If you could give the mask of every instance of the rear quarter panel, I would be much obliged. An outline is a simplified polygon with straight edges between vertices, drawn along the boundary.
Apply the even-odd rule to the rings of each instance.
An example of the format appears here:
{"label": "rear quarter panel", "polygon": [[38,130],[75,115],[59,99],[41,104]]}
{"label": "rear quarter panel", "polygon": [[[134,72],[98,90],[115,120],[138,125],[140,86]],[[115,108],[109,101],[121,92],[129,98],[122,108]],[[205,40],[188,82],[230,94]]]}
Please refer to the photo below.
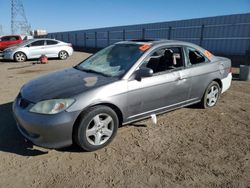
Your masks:
{"label": "rear quarter panel", "polygon": [[221,63],[213,61],[212,62],[200,64],[188,68],[190,72],[189,74],[192,84],[191,88],[192,87],[190,95],[190,98],[197,98],[201,99],[207,87],[213,80],[217,79],[221,80],[224,76],[221,72],[219,67]]}

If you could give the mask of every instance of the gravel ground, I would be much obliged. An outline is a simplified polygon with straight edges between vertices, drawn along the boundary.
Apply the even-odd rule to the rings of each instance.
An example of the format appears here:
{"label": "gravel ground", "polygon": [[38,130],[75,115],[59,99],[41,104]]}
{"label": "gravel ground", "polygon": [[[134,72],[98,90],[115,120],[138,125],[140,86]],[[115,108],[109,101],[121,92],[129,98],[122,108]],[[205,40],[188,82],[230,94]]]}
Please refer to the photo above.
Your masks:
{"label": "gravel ground", "polygon": [[0,91],[0,187],[103,187],[231,187],[250,187],[250,82],[233,81],[231,89],[222,95],[217,106],[211,109],[200,109],[194,106],[174,111],[158,116],[158,124],[154,125],[150,120],[145,120],[120,128],[116,137],[112,143],[105,148],[95,152],[83,152],[76,146],[58,150],[40,148],[25,141],[18,131],[11,113],[11,104],[23,84],[36,76],[74,65],[90,54],[75,52],[73,56],[64,61],[52,60],[46,65],[37,64],[33,65],[34,61],[23,63],[5,62],[0,59],[0,78],[1,82]]}

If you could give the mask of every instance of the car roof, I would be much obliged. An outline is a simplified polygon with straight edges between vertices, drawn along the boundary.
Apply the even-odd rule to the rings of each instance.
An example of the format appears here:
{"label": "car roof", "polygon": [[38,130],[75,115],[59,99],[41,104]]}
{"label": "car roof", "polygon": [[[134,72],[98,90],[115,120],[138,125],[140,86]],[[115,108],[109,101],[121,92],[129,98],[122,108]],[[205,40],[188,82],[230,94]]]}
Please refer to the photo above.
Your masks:
{"label": "car roof", "polygon": [[45,38],[36,38],[34,39],[29,39],[25,41],[29,42],[33,42],[41,40],[51,40],[59,42],[63,42],[55,39]]}
{"label": "car roof", "polygon": [[172,45],[185,46],[189,46],[200,50],[203,51],[204,49],[198,45],[197,45],[193,43],[183,41],[173,40],[162,39],[158,40],[142,40],[138,39],[140,40],[133,40],[117,42],[116,44],[142,44],[140,45],[146,44],[151,45],[153,48],[153,46],[164,45]]}
{"label": "car roof", "polygon": [[193,45],[193,43],[186,42],[182,41],[174,40],[168,40],[164,39],[160,40],[152,40],[148,39],[150,40],[144,39],[146,40],[131,40],[118,42],[115,44],[126,44],[124,43],[129,44],[149,44],[153,46],[160,44],[173,44],[178,45],[176,44],[180,45],[180,44],[184,45],[188,44],[189,45]]}
{"label": "car roof", "polygon": [[[41,40],[54,40],[56,39],[45,38],[36,38],[32,39],[29,39],[34,41]],[[58,40],[56,40],[56,41],[57,41]]]}
{"label": "car roof", "polygon": [[20,35],[3,35],[1,36],[0,37],[0,38],[5,37],[17,37],[15,36],[20,37]]}

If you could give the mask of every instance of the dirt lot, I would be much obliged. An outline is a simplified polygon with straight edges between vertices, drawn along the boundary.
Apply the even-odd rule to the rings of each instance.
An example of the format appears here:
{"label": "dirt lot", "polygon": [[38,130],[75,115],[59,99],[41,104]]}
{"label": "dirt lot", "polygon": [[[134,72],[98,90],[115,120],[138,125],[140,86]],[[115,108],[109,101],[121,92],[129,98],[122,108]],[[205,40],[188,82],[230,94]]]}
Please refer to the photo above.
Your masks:
{"label": "dirt lot", "polygon": [[207,110],[191,107],[178,110],[159,116],[157,125],[152,124],[150,120],[143,121],[120,128],[117,136],[109,146],[101,150],[89,153],[83,152],[78,147],[71,147],[59,150],[44,149],[25,142],[15,126],[15,122],[11,113],[11,105],[21,86],[29,80],[39,75],[76,64],[82,59],[89,55],[79,52],[65,61],[51,60],[48,65],[32,65],[33,61],[24,63],[0,62],[0,152],[0,187],[110,187],[238,187],[250,187],[250,82],[233,81],[232,87],[227,93],[223,94],[217,106]]}

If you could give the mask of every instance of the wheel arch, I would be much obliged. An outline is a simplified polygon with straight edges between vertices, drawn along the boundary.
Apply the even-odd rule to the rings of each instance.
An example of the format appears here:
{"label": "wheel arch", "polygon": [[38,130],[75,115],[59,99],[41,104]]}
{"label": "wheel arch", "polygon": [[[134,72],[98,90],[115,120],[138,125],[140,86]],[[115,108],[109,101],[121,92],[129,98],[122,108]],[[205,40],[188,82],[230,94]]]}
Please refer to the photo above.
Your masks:
{"label": "wheel arch", "polygon": [[82,110],[78,116],[77,117],[73,125],[73,129],[72,133],[73,131],[74,133],[75,129],[80,122],[82,117],[86,111],[88,111],[90,108],[98,106],[106,106],[112,109],[117,115],[119,122],[119,128],[122,125],[123,121],[123,114],[119,107],[118,107],[115,105],[111,103],[104,102],[102,103],[94,104],[89,106]]}
{"label": "wheel arch", "polygon": [[219,85],[221,90],[223,86],[221,79],[217,78],[213,80],[211,80],[217,82]]}
{"label": "wheel arch", "polygon": [[111,103],[104,102],[102,103],[94,104],[89,106],[82,110],[78,116],[77,117],[73,125],[72,134],[72,142],[75,143],[74,136],[77,130],[77,129],[82,117],[86,111],[88,111],[90,108],[98,106],[106,106],[112,109],[117,115],[119,122],[119,128],[122,125],[123,121],[123,116],[122,112],[119,107],[118,107],[115,105]]}

